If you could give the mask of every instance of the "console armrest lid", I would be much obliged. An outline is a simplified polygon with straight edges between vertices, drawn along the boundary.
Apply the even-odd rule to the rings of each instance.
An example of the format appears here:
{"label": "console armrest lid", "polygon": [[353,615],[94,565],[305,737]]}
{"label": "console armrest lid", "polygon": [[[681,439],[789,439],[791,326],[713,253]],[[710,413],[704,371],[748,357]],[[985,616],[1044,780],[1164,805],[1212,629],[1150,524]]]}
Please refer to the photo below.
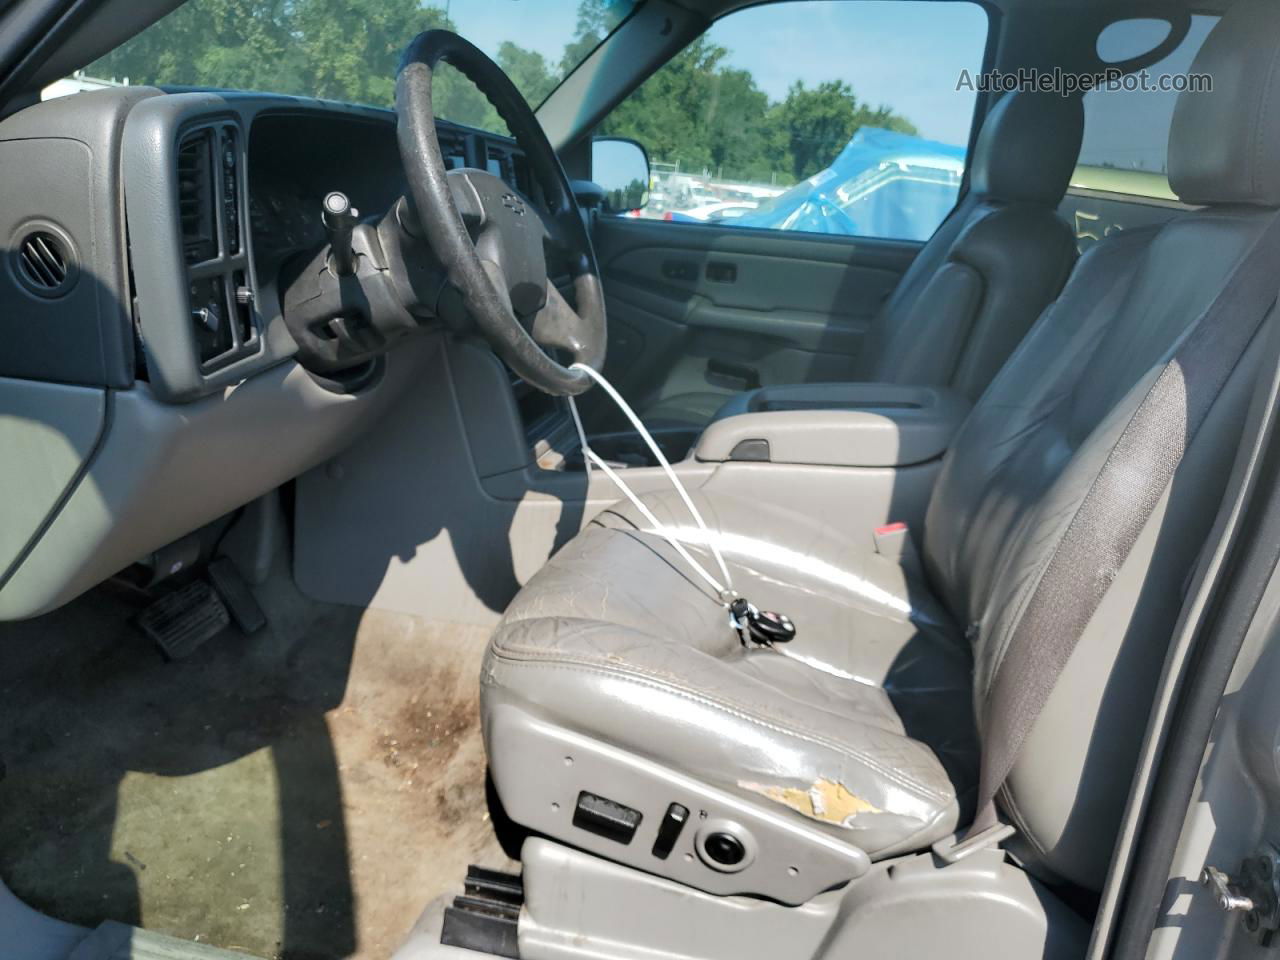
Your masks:
{"label": "console armrest lid", "polygon": [[940,458],[969,412],[970,404],[962,395],[946,389],[867,383],[847,383],[762,388],[732,400],[703,433],[694,451],[700,461],[765,460],[776,463],[859,467],[901,467]]}

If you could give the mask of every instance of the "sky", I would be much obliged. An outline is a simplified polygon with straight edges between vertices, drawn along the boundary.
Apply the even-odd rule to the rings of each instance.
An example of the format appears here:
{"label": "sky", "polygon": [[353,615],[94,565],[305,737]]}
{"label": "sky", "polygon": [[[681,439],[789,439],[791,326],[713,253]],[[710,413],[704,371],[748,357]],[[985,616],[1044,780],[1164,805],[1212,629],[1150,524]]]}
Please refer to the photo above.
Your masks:
{"label": "sky", "polygon": [[981,8],[970,3],[904,2],[898,0],[805,0],[746,9],[719,21],[710,31],[711,39],[730,50],[730,63],[752,71],[758,86],[776,100],[785,97],[787,88],[798,78],[808,86],[840,78],[848,82],[859,99],[873,107],[886,105],[915,124],[923,137],[962,146],[967,143],[974,105],[974,93],[955,89],[963,69],[975,75],[981,70],[988,20]]}
{"label": "sky", "polygon": [[[800,0],[746,9],[730,15],[711,27],[709,38],[730,50],[729,64],[752,71],[759,87],[776,100],[785,97],[788,87],[798,78],[809,86],[836,79],[848,81],[859,99],[874,106],[887,105],[914,123],[923,136],[958,145],[966,145],[974,101],[972,92],[955,90],[962,69],[976,74],[981,66],[987,28],[987,16],[975,3],[942,3],[919,0]],[[463,34],[491,54],[507,38],[557,61],[576,24],[577,0],[450,0],[450,14]]]}
{"label": "sky", "polygon": [[[448,0],[448,15],[456,25],[460,34],[494,57],[501,42],[508,40],[541,53],[553,63],[558,63],[566,43],[572,39],[575,30],[578,0]],[[445,6],[446,0],[430,0],[430,6]]]}

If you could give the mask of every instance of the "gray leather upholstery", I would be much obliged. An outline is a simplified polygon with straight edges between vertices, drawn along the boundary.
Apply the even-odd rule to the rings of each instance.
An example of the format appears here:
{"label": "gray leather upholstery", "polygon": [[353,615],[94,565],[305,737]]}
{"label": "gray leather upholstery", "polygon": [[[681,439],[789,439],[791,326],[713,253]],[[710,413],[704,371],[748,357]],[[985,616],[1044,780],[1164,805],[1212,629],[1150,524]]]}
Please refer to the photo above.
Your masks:
{"label": "gray leather upholstery", "polygon": [[[721,497],[696,499],[709,524],[729,533],[729,557],[736,586],[760,606],[797,615],[805,639],[796,652],[853,680],[765,651],[744,651],[724,612],[664,541],[642,531],[645,524],[629,506],[614,506],[550,560],[511,605],[492,641],[483,670],[484,708],[510,702],[766,804],[756,791],[836,783],[873,809],[827,827],[877,857],[914,849],[954,829],[970,812],[963,803],[976,787],[976,746],[971,705],[971,659],[958,627],[925,587],[894,560],[856,549],[825,532],[823,520],[786,507]],[[688,514],[672,495],[645,498],[659,518],[690,534]]]}
{"label": "gray leather upholstery", "polygon": [[[975,401],[1045,306],[1058,293],[1076,257],[1072,229],[1055,213],[1079,153],[1084,116],[1079,99],[1025,92],[1005,95],[986,118],[973,154],[970,191],[920,252],[876,317],[849,380],[951,387]],[[642,409],[641,416],[647,425],[704,426],[726,399],[724,393],[700,392],[666,397]]]}
{"label": "gray leather upholstery", "polygon": [[[1143,395],[1274,211],[1224,204],[1190,212],[1160,226],[1117,234],[1095,245],[974,408],[947,454],[922,530],[922,562],[896,562],[863,542],[837,540],[799,504],[744,503],[722,496],[703,496],[700,506],[733,565],[738,589],[761,607],[790,614],[799,634],[784,652],[743,650],[708,591],[628,507],[605,512],[523,588],[493,637],[482,676],[485,707],[507,702],[718,785],[793,808],[876,857],[925,846],[970,816],[978,748],[972,728],[1032,590]],[[1019,828],[1018,853],[1033,870],[1100,890],[1155,687],[1188,576],[1214,518],[1236,452],[1262,334],[1222,390],[1165,493],[1076,647],[998,799],[1004,816]],[[1236,57],[1243,44],[1280,48],[1280,23],[1264,0],[1245,0],[1229,10],[1193,69],[1218,75],[1245,61],[1266,82],[1270,63]],[[791,801],[835,783],[848,794],[837,823]],[[1263,143],[1265,168],[1278,165],[1269,134],[1237,143],[1235,160],[1222,167],[1248,177],[1257,169],[1244,155]],[[700,542],[691,522],[669,497],[656,497],[652,507],[692,544]],[[1201,144],[1185,126],[1171,138],[1174,154]],[[1238,199],[1241,189],[1219,184],[1216,193]],[[1206,117],[1205,137],[1219,130],[1219,120]],[[491,744],[491,761],[501,764],[500,745]]]}
{"label": "gray leather upholstery", "polygon": [[[1208,304],[1270,212],[1189,215],[1156,232],[1128,231],[1087,254],[1059,300],[994,383],[954,442],[926,514],[924,558],[930,583],[956,619],[968,624],[975,655],[975,708],[981,717],[988,690],[1032,589],[1127,421],[1186,329]],[[1101,889],[1164,652],[1181,603],[1183,586],[1216,510],[1237,444],[1254,357],[1239,369],[1175,474],[1165,506],[1154,516],[1086,630],[1029,738],[1000,798],[1005,817],[1020,827],[1024,860],[1083,886]]]}
{"label": "gray leather upholstery", "polygon": [[989,199],[1009,203],[1032,203],[1053,208],[1062,199],[1078,157],[1083,128],[1083,104],[1077,97],[1022,92],[1004,96],[991,111],[979,133],[970,170],[972,192]]}
{"label": "gray leather upholstery", "polygon": [[1168,173],[1172,190],[1188,204],[1241,203],[1269,206],[1280,205],[1280,166],[1275,162],[1280,155],[1280,52],[1274,44],[1257,42],[1257,37],[1275,37],[1280,31],[1280,7],[1250,3],[1246,12],[1219,24],[1203,44],[1197,61],[1212,64],[1212,91],[1178,97],[1171,125]]}

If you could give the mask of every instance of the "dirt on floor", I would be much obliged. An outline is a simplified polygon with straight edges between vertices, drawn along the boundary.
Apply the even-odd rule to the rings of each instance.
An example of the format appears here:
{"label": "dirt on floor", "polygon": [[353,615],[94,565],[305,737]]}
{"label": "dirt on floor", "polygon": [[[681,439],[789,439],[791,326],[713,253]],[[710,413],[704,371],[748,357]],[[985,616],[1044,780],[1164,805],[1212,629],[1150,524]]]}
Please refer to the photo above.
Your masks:
{"label": "dirt on floor", "polygon": [[28,623],[0,625],[0,876],[19,897],[50,915],[90,926],[109,918],[267,958],[383,960],[394,951],[430,899],[458,888],[468,863],[514,869],[496,839],[486,793],[484,753],[478,723],[478,673],[487,633],[481,629],[306,601],[283,575],[259,591],[271,625],[252,637],[229,630],[180,662],[168,663],[130,624],[145,600],[108,584],[53,614]]}

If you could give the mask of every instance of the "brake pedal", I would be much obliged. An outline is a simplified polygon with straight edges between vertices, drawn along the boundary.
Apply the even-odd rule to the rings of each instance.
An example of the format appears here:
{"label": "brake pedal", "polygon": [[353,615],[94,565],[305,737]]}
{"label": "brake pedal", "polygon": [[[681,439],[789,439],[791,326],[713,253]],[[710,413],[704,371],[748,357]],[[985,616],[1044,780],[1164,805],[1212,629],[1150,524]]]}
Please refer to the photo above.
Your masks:
{"label": "brake pedal", "polygon": [[464,894],[455,898],[452,905],[445,908],[440,942],[445,945],[459,947],[495,956],[519,959],[517,932],[519,915],[524,899],[522,880],[517,876],[472,865],[468,869],[464,885]]}
{"label": "brake pedal", "polygon": [[197,580],[159,598],[142,611],[136,618],[136,625],[146,637],[156,644],[166,659],[171,661],[185,658],[207,641],[231,625],[230,613],[210,583],[204,580]]}

